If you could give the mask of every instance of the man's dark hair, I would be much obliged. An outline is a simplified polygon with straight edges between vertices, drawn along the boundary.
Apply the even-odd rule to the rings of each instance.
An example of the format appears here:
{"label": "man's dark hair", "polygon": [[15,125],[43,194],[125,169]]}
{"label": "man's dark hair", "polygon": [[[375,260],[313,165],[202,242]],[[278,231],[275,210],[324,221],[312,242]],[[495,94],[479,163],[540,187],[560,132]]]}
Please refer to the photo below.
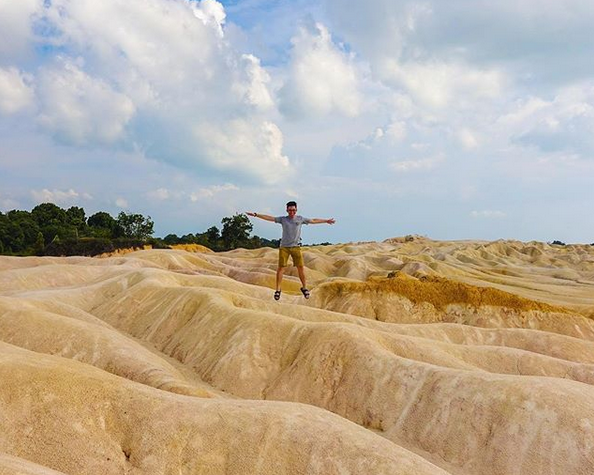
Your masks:
{"label": "man's dark hair", "polygon": [[287,208],[291,206],[297,207],[297,203],[294,201],[290,201],[286,203],[286,206]]}

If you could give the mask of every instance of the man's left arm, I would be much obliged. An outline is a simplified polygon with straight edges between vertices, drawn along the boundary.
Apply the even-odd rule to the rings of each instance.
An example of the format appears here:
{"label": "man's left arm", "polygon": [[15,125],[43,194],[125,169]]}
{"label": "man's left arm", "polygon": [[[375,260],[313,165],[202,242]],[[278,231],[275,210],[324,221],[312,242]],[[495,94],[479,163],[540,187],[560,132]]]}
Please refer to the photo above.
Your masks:
{"label": "man's left arm", "polygon": [[334,218],[326,219],[312,218],[314,219],[309,219],[308,225],[309,224],[328,224],[333,225],[335,222]]}

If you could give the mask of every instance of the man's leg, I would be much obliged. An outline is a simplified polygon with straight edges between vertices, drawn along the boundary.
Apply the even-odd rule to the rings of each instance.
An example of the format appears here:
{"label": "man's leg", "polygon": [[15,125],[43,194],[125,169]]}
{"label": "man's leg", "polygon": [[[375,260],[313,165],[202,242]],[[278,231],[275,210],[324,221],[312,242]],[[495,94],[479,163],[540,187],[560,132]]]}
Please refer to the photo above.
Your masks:
{"label": "man's leg", "polygon": [[284,267],[280,267],[280,265],[277,269],[276,276],[276,290],[279,291],[281,290],[281,285],[283,277],[284,269]]}
{"label": "man's leg", "polygon": [[306,278],[304,268],[304,266],[297,266],[298,274],[301,281],[302,285],[303,288],[307,288],[306,282]]}
{"label": "man's leg", "polygon": [[279,257],[276,276],[276,290],[277,292],[281,291],[281,286],[283,277],[284,269],[287,266],[290,253],[289,249],[280,247],[279,250]]}

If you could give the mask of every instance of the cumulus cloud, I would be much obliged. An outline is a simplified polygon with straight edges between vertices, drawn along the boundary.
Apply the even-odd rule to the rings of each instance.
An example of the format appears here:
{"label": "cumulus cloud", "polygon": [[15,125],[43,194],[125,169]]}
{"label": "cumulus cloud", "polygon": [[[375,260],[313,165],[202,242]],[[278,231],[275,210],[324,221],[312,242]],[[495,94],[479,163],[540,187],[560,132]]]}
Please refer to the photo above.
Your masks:
{"label": "cumulus cloud", "polygon": [[286,176],[289,170],[289,159],[282,153],[283,141],[283,136],[281,131],[274,123],[266,121],[259,123],[236,119],[226,123],[225,127],[217,127],[207,123],[202,123],[194,128],[194,133],[204,150],[205,154],[211,162],[211,166],[222,171],[232,172],[239,167],[246,173],[270,183],[278,182]]}
{"label": "cumulus cloud", "polygon": [[514,143],[522,145],[535,147],[544,152],[557,152],[562,151],[576,153],[588,158],[594,158],[594,80],[561,89],[552,100],[548,100],[536,97],[531,97],[519,102],[515,109],[500,118],[497,125],[511,136]]}
{"label": "cumulus cloud", "polygon": [[329,175],[368,178],[381,182],[393,180],[396,175],[412,174],[419,176],[437,168],[452,155],[456,155],[452,151],[459,147],[457,139],[453,137],[449,127],[428,126],[414,119],[404,121],[400,120],[392,121],[385,126],[378,128],[369,134],[365,139],[351,143],[342,147],[335,147],[331,154],[325,170]]}
{"label": "cumulus cloud", "polygon": [[42,71],[38,81],[38,90],[40,106],[39,124],[65,142],[80,145],[91,143],[112,143],[123,138],[126,125],[134,115],[135,107],[131,100],[123,94],[113,90],[107,82],[99,78],[93,78],[80,69],[74,62],[67,60],[60,60],[56,66]]}
{"label": "cumulus cloud", "polygon": [[199,189],[194,192],[190,193],[190,201],[195,202],[201,200],[201,199],[212,198],[216,195],[228,191],[237,191],[240,189],[238,187],[229,183],[221,185],[213,185]]}
{"label": "cumulus cloud", "polygon": [[198,188],[192,191],[178,190],[170,190],[166,188],[160,188],[146,193],[146,196],[151,199],[159,201],[176,200],[181,200],[195,202],[205,199],[213,198],[215,196],[219,194],[231,191],[238,191],[241,189],[232,183],[225,183],[221,185],[212,185]]}
{"label": "cumulus cloud", "polygon": [[[425,31],[442,18],[435,15],[442,9],[440,2],[432,1],[414,3],[397,0],[373,0],[344,8],[344,3],[339,0],[327,0],[328,13],[334,27],[369,63],[375,78],[396,91],[404,90],[426,107],[435,108],[456,107],[473,105],[476,100],[490,99],[497,96],[506,82],[505,73],[493,65],[478,66],[468,61],[463,53],[466,44],[442,54],[439,46],[424,41]],[[468,9],[473,10],[469,2],[461,1],[468,4]]]}
{"label": "cumulus cloud", "polygon": [[60,205],[68,205],[78,203],[82,200],[92,200],[93,198],[90,194],[83,192],[78,192],[73,189],[61,190],[55,189],[53,190],[45,189],[39,190],[31,190],[31,196],[35,201],[37,203],[51,202]]}
{"label": "cumulus cloud", "polygon": [[33,27],[36,16],[42,11],[43,0],[21,0],[17,1],[9,0],[0,0],[0,31],[2,35],[2,41],[0,41],[0,66],[3,62],[9,64],[26,60],[29,56],[31,52],[30,50],[33,45],[34,37]]}
{"label": "cumulus cloud", "polygon": [[320,23],[316,23],[312,28],[301,27],[298,34],[291,41],[293,45],[291,63],[289,67],[289,77],[279,93],[281,110],[287,115],[293,117],[300,117],[321,116],[334,112],[351,117],[357,115],[361,106],[361,99],[358,87],[358,80],[353,58],[335,45],[327,28]]}
{"label": "cumulus cloud", "polygon": [[430,0],[411,2],[404,0],[372,0],[356,3],[346,8],[343,0],[325,0],[327,11],[332,24],[341,35],[368,58],[377,72],[381,74],[382,62],[389,59],[411,64],[435,60],[444,62],[459,61],[480,70],[502,64],[529,80],[539,77],[552,83],[591,75],[594,71],[590,53],[594,47],[594,38],[591,34],[591,25],[594,21],[594,10],[589,0],[545,1],[530,0],[519,2],[512,0],[491,1],[461,0],[453,2]]}
{"label": "cumulus cloud", "polygon": [[[34,118],[41,127],[65,145],[141,150],[149,158],[170,163],[182,168],[216,174],[221,170],[251,179],[269,181],[282,178],[290,166],[289,158],[282,152],[282,131],[273,123],[274,99],[269,89],[271,78],[256,56],[241,53],[224,35],[225,9],[215,0],[192,1],[188,0],[53,0],[39,3],[26,0],[18,14],[26,25],[21,36],[33,39],[40,47],[37,59],[39,66],[20,72],[21,83],[11,68],[9,81],[0,79],[0,108],[12,111],[34,97],[38,114]],[[13,5],[20,2],[11,2],[10,11],[17,11]]]}
{"label": "cumulus cloud", "polygon": [[225,22],[226,14],[222,4],[214,0],[203,0],[198,4],[193,5],[194,14],[198,18],[206,25],[209,25],[217,31],[222,38],[223,34],[222,26]]}
{"label": "cumulus cloud", "polygon": [[456,100],[456,107],[472,105],[478,99],[497,97],[500,92],[505,81],[503,73],[495,69],[486,70],[476,68],[464,63],[435,61],[402,63],[391,59],[384,61],[381,70],[381,79],[387,84],[397,87],[403,87],[423,104],[430,107],[443,108],[451,105]]}
{"label": "cumulus cloud", "polygon": [[32,106],[34,99],[34,93],[29,84],[32,76],[24,74],[15,67],[9,68],[0,68],[0,112],[7,114],[12,114]]}
{"label": "cumulus cloud", "polygon": [[242,54],[241,59],[242,68],[240,71],[241,75],[240,80],[233,85],[233,89],[244,102],[253,106],[258,109],[263,110],[271,108],[274,104],[271,94],[268,88],[270,81],[270,76],[266,70],[261,67],[259,59],[253,55],[249,54]]}

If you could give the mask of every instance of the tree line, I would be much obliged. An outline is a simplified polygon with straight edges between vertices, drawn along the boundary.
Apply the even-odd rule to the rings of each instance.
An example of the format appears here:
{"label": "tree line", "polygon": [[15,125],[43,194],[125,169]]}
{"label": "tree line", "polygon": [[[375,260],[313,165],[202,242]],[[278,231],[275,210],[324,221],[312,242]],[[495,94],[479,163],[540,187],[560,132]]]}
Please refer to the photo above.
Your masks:
{"label": "tree line", "polygon": [[115,218],[106,212],[101,211],[87,217],[84,209],[76,206],[64,209],[52,203],[44,203],[34,207],[31,211],[13,210],[6,213],[0,212],[0,254],[20,256],[39,255],[96,255],[122,248],[141,247],[148,244],[155,248],[167,248],[175,244],[198,244],[206,246],[215,251],[224,251],[238,248],[278,247],[280,240],[271,240],[251,235],[253,227],[246,215],[238,214],[221,220],[222,228],[213,226],[203,232],[178,236],[172,233],[163,238],[154,237],[154,222],[150,216],[146,217],[141,214],[120,212]]}

